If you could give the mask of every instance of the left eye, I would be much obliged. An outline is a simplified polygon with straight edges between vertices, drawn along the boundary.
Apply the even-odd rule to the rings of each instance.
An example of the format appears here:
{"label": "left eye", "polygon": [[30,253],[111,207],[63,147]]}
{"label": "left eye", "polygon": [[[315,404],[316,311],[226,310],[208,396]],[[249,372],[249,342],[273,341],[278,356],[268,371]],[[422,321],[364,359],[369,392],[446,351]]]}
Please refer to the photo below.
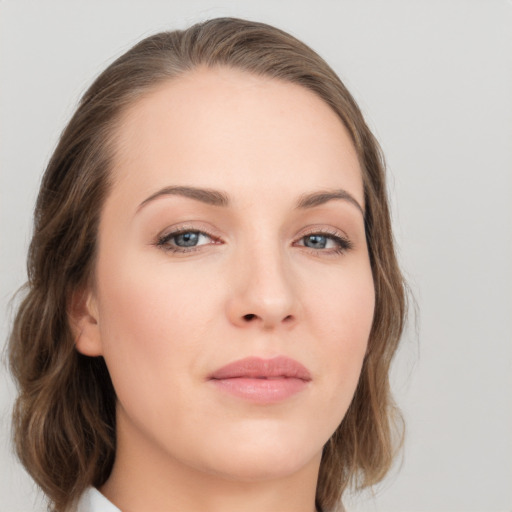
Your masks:
{"label": "left eye", "polygon": [[[317,234],[313,234],[305,236],[301,239],[303,242],[304,246],[311,248],[320,249],[335,247],[336,245],[332,239],[332,238],[325,235]],[[329,245],[331,247],[326,247]]]}
{"label": "left eye", "polygon": [[318,233],[311,233],[299,239],[297,245],[317,250],[325,250],[321,252],[338,253],[342,253],[351,249],[353,244],[346,238],[339,235]]}

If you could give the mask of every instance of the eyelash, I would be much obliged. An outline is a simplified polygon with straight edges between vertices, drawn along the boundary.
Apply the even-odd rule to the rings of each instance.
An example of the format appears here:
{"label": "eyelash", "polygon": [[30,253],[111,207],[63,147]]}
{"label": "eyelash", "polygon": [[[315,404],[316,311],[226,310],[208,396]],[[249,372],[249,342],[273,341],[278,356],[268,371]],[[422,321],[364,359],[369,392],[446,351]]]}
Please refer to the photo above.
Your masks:
{"label": "eyelash", "polygon": [[[221,243],[219,238],[205,230],[200,230],[196,228],[190,228],[179,228],[169,233],[159,236],[155,244],[159,248],[167,252],[178,254],[184,254],[199,251],[204,244],[199,246],[183,247],[173,246],[168,242],[180,235],[188,233],[196,233],[207,237],[214,241],[214,243],[204,245],[217,245]],[[353,244],[347,237],[340,235],[338,231],[320,230],[313,230],[302,235],[298,240],[301,241],[310,236],[316,235],[321,236],[333,241],[336,245],[336,248],[326,249],[316,249],[308,247],[304,245],[299,245],[315,256],[319,257],[323,255],[341,255],[353,249]]]}
{"label": "eyelash", "polygon": [[194,246],[187,248],[170,245],[170,241],[180,235],[188,233],[198,233],[199,235],[203,235],[215,241],[215,245],[219,243],[220,239],[212,234],[205,230],[194,228],[182,227],[158,237],[157,241],[155,245],[167,252],[176,253],[181,253],[181,254],[199,251],[202,246]]}
{"label": "eyelash", "polygon": [[317,249],[306,247],[304,244],[299,246],[309,249],[309,252],[315,256],[330,255],[341,255],[353,249],[353,243],[345,236],[341,235],[338,231],[330,230],[321,230],[312,230],[302,235],[299,239],[301,241],[309,236],[316,235],[324,237],[331,240],[336,244],[336,248],[326,249]]}

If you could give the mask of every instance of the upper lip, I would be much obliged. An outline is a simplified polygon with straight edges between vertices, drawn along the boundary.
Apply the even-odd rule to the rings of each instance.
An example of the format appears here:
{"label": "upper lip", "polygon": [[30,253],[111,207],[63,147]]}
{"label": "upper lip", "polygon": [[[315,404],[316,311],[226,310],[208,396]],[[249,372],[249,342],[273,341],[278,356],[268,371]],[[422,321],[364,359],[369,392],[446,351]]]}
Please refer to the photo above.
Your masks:
{"label": "upper lip", "polygon": [[266,359],[257,357],[249,357],[232,362],[214,371],[209,377],[210,380],[217,380],[235,378],[295,378],[307,381],[311,381],[311,375],[307,368],[295,360],[285,356],[278,356],[270,359]]}

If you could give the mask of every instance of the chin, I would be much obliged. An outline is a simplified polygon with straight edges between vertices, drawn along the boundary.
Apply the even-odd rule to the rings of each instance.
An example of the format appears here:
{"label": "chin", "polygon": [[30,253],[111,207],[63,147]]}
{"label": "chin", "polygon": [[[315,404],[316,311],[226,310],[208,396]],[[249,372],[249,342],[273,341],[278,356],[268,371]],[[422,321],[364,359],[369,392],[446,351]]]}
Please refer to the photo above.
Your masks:
{"label": "chin", "polygon": [[216,468],[215,473],[224,478],[230,480],[235,480],[241,482],[260,482],[272,480],[277,480],[286,478],[299,472],[307,466],[312,463],[312,460],[301,460],[291,459],[287,457],[277,458],[274,456],[264,460],[261,457],[257,460],[245,460],[227,464],[221,468]]}
{"label": "chin", "polygon": [[284,437],[271,437],[260,435],[245,438],[241,443],[230,442],[229,446],[223,447],[210,454],[212,457],[208,464],[213,472],[226,478],[247,482],[261,481],[284,478],[298,472],[307,466],[315,463],[319,466],[323,445],[321,441],[315,444],[311,443],[311,437],[307,442],[303,439],[295,439],[291,436]]}

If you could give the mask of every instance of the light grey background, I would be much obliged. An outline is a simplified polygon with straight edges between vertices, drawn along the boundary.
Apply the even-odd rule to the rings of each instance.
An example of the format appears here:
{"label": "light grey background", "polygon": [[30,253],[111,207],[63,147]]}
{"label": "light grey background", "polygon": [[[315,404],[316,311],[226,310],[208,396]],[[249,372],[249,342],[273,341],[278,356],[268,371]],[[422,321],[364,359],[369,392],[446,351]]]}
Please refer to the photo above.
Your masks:
{"label": "light grey background", "polygon": [[[390,0],[238,1],[48,1],[0,0],[0,285],[1,343],[7,336],[9,317],[7,301],[24,279],[24,261],[30,234],[31,214],[41,173],[79,97],[96,74],[139,39],[160,30],[185,27],[194,22],[221,15],[245,17],[278,25],[311,45],[334,67],[358,100],[383,147],[388,160],[396,235],[402,263],[420,309],[418,336],[412,328],[405,338],[394,369],[393,382],[397,399],[405,414],[409,429],[402,463],[375,493],[356,497],[349,508],[353,512],[503,512],[512,510],[512,324],[512,217],[510,209],[512,164],[512,2],[504,0]],[[9,415],[15,390],[2,366],[0,376],[0,512],[44,510],[32,483],[11,454],[9,443]]]}

